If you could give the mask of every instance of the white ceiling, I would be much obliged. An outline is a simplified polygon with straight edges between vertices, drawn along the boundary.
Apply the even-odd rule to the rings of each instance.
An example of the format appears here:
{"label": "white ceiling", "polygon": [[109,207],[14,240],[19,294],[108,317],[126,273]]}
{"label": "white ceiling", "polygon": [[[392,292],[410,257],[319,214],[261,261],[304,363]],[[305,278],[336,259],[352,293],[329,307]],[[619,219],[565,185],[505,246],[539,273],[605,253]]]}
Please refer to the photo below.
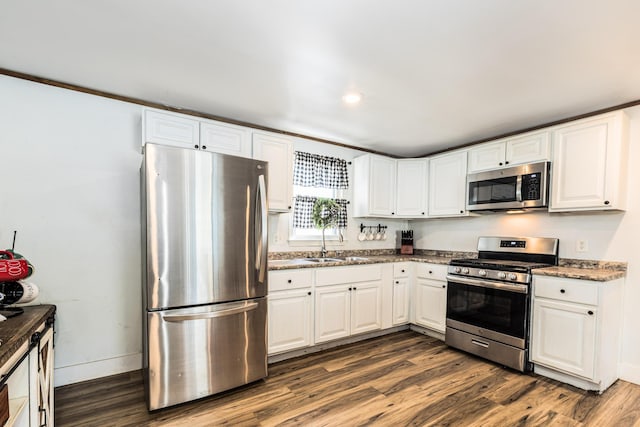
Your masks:
{"label": "white ceiling", "polygon": [[[416,155],[640,99],[640,0],[158,0],[47,1],[0,0],[0,67],[118,94],[399,155]],[[350,89],[363,93],[363,101],[356,107],[344,106],[340,97]]]}

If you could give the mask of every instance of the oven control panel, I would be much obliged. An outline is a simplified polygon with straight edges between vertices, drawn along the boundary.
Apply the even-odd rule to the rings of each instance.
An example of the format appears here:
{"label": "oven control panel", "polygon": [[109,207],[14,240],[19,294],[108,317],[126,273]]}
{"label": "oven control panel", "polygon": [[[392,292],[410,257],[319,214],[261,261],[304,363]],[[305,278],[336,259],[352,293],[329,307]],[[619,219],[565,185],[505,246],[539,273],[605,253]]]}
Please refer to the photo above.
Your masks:
{"label": "oven control panel", "polygon": [[518,283],[530,283],[531,279],[531,275],[527,273],[512,272],[506,271],[483,268],[452,266],[448,266],[448,273],[452,275],[464,276],[485,279],[504,281]]}

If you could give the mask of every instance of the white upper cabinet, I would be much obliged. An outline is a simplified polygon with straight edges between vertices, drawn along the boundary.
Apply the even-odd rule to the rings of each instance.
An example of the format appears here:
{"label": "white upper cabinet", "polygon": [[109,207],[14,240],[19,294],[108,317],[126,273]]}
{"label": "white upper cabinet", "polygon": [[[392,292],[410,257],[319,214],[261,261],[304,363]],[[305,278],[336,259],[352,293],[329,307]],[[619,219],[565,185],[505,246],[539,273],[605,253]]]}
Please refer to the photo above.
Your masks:
{"label": "white upper cabinet", "polygon": [[200,143],[199,128],[199,122],[195,118],[184,115],[177,114],[148,109],[143,109],[143,136],[142,145],[148,142],[185,148],[199,149]]}
{"label": "white upper cabinet", "polygon": [[148,142],[184,148],[196,149],[251,158],[251,129],[230,124],[203,119],[191,116],[167,112],[161,110],[143,109],[143,136],[142,145]]}
{"label": "white upper cabinet", "polygon": [[201,149],[214,152],[244,157],[251,158],[251,130],[237,126],[229,125],[211,121],[200,122],[200,145]]}
{"label": "white upper cabinet", "polygon": [[428,213],[429,217],[441,217],[462,216],[469,215],[465,208],[467,162],[467,151],[461,151],[437,156],[429,158],[428,201]]}
{"label": "white upper cabinet", "polygon": [[396,191],[396,160],[386,157],[377,155],[367,154],[354,159],[354,217],[394,217],[396,213],[395,211]]}
{"label": "white upper cabinet", "polygon": [[427,216],[427,185],[428,159],[402,159],[397,161],[396,203],[396,215],[400,217],[418,218]]}
{"label": "white upper cabinet", "polygon": [[270,212],[288,212],[292,209],[293,187],[293,143],[291,139],[285,136],[257,132],[253,134],[253,152],[254,158],[268,162],[268,199]]}
{"label": "white upper cabinet", "polygon": [[549,130],[538,131],[507,138],[497,141],[478,145],[469,149],[468,172],[472,173],[485,170],[497,169],[514,165],[550,160],[550,147]]}
{"label": "white upper cabinet", "polygon": [[593,117],[555,128],[553,135],[553,155],[550,211],[624,210],[626,206],[626,182],[628,139],[628,119],[623,111],[615,112]]}

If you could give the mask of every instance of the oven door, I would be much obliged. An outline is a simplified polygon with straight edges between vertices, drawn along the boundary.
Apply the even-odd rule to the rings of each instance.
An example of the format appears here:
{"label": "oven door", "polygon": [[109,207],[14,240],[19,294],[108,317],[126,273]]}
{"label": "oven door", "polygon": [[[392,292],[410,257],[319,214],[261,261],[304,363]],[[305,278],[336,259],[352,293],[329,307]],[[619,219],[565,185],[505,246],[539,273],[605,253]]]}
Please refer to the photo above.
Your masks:
{"label": "oven door", "polygon": [[505,283],[496,281],[448,275],[446,320],[449,327],[480,336],[509,345],[524,349],[527,343],[527,330],[529,298],[529,287],[523,284]]}

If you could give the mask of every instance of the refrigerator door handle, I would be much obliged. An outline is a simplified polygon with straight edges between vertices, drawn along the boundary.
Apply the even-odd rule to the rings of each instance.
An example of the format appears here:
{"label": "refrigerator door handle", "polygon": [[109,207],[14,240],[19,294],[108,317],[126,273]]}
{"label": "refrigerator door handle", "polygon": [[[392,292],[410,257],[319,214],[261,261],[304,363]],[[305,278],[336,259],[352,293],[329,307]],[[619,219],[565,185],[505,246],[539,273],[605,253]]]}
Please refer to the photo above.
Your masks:
{"label": "refrigerator door handle", "polygon": [[260,239],[257,245],[256,263],[259,270],[259,282],[264,283],[266,279],[267,261],[267,252],[268,238],[267,234],[268,228],[268,221],[266,188],[265,175],[258,175],[258,187],[260,207],[260,236],[256,235],[256,238]]}
{"label": "refrigerator door handle", "polygon": [[162,315],[162,320],[169,322],[180,322],[196,320],[209,319],[227,316],[250,311],[256,309],[258,305],[256,302],[251,303],[243,303],[239,306],[220,310],[202,313],[187,314]]}

